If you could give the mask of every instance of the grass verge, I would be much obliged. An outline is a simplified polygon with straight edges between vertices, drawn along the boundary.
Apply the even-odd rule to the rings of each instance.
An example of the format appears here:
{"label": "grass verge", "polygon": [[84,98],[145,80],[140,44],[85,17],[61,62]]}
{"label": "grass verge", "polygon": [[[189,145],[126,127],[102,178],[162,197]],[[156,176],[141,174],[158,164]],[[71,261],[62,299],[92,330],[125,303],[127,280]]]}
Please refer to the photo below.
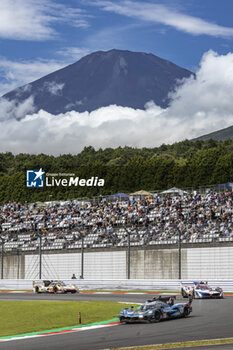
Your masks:
{"label": "grass verge", "polygon": [[186,342],[172,343],[144,346],[133,347],[121,348],[115,348],[111,350],[158,350],[165,349],[163,350],[169,349],[190,348],[204,346],[216,345],[227,344],[233,344],[233,338],[228,338],[224,339],[220,339],[206,340],[194,341]]}
{"label": "grass verge", "polygon": [[117,317],[121,309],[130,305],[126,304],[121,304],[113,302],[102,302],[92,301],[88,302],[70,301],[0,301],[0,337],[4,336],[20,334],[71,326],[76,326],[79,324],[78,317],[78,313],[81,312],[82,321],[82,325],[111,319]]}

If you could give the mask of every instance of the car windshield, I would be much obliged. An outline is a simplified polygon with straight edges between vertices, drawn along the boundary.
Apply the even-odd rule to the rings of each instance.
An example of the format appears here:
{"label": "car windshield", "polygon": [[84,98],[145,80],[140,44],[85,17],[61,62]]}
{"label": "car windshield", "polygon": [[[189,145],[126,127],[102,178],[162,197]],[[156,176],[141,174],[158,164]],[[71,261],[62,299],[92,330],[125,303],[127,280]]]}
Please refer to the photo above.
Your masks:
{"label": "car windshield", "polygon": [[207,286],[199,286],[198,289],[204,290],[208,290],[206,289],[210,290],[212,289]]}
{"label": "car windshield", "polygon": [[151,306],[147,305],[141,305],[140,308],[141,311],[145,311],[151,308]]}
{"label": "car windshield", "polygon": [[[151,309],[155,309],[154,308],[165,306],[163,305],[165,304],[159,301],[157,302],[153,302],[153,304],[145,304],[141,305],[139,310],[144,311]],[[165,305],[166,307],[166,304]]]}
{"label": "car windshield", "polygon": [[53,282],[53,285],[58,285],[65,286],[65,283],[61,281],[56,281],[58,282]]}

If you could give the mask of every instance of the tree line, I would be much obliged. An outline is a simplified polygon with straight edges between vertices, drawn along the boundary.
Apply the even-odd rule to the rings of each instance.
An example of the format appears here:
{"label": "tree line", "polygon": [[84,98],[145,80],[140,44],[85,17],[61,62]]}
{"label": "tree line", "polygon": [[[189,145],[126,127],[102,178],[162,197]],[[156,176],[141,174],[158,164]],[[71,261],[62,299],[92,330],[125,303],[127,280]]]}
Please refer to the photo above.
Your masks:
{"label": "tree line", "polygon": [[[175,186],[183,188],[191,187],[196,188],[203,186],[233,181],[233,140],[217,141],[210,139],[205,141],[200,140],[194,141],[187,140],[169,145],[164,144],[159,147],[151,148],[135,148],[127,147],[109,148],[96,150],[91,146],[85,147],[81,153],[75,155],[67,154],[56,156],[43,154],[33,155],[20,153],[14,156],[11,152],[0,153],[0,203],[11,201],[25,201],[29,202],[62,199],[69,199],[83,197],[90,197],[124,192],[128,193],[143,189],[150,191],[155,191],[169,188]],[[105,187],[61,187],[48,187],[33,189],[26,187],[26,170],[36,170],[41,168],[47,173],[74,173],[81,178],[85,179],[96,176],[105,180]]]}

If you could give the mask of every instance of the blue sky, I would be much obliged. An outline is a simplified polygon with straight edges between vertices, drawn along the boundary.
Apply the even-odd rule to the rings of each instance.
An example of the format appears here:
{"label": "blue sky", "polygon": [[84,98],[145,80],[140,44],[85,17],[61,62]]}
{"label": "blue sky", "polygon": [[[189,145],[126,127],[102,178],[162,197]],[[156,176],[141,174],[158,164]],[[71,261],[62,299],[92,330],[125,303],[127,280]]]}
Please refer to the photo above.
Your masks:
{"label": "blue sky", "polygon": [[108,50],[114,48],[148,52],[152,53],[193,71],[197,71],[202,55],[210,49],[222,55],[232,51],[233,37],[233,25],[232,21],[233,5],[233,0],[156,0],[144,1],[58,0],[0,0],[0,95],[12,89],[29,82],[77,60],[84,55],[97,50]]}
{"label": "blue sky", "polygon": [[[152,53],[175,63],[196,73],[195,79],[191,77],[185,80],[170,94],[171,102],[168,108],[162,109],[149,100],[142,110],[113,105],[101,108],[94,111],[81,113],[71,110],[56,116],[42,110],[35,114],[33,94],[20,104],[15,100],[0,99],[0,151],[57,154],[71,153],[75,154],[90,145],[100,148],[124,146],[143,147],[153,147],[186,139],[191,139],[233,125],[233,23],[232,19],[233,7],[233,0],[118,0],[0,0],[0,96],[16,87],[24,85],[56,70],[76,61],[86,54],[99,50],[108,50],[113,48]],[[63,85],[56,88],[62,89]]]}

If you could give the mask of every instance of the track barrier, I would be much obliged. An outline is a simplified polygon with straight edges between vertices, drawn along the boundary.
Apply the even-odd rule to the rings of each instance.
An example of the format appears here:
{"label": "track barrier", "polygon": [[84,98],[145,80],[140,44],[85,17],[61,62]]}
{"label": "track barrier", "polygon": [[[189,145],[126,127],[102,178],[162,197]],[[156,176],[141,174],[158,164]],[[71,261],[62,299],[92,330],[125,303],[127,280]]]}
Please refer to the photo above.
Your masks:
{"label": "track barrier", "polygon": [[[194,280],[150,280],[146,279],[142,280],[131,279],[131,280],[126,279],[118,280],[98,280],[73,279],[69,280],[62,280],[68,284],[73,284],[77,285],[80,290],[115,290],[138,291],[175,291],[179,292],[181,288],[181,283],[192,283]],[[0,290],[33,290],[33,280],[16,280],[4,279],[0,281]],[[209,285],[212,287],[221,287],[224,292],[233,292],[233,280],[218,279],[220,280],[208,280]]]}

